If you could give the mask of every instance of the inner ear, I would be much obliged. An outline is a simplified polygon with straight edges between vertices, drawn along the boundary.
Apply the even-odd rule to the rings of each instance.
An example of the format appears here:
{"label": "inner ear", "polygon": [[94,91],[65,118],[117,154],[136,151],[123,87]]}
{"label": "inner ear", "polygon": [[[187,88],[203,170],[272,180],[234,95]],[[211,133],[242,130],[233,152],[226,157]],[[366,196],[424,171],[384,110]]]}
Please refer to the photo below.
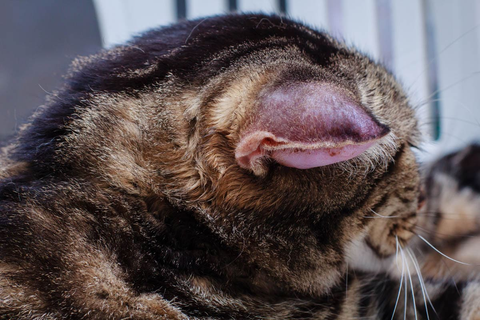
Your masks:
{"label": "inner ear", "polygon": [[259,98],[258,106],[251,116],[251,121],[243,130],[235,151],[236,160],[240,166],[255,171],[255,166],[259,165],[262,157],[269,157],[281,164],[291,168],[306,169],[323,166],[355,158],[372,146],[381,138],[390,132],[389,128],[381,123],[353,98],[351,93],[335,85],[328,83],[306,83],[302,82],[279,87],[263,93]]}

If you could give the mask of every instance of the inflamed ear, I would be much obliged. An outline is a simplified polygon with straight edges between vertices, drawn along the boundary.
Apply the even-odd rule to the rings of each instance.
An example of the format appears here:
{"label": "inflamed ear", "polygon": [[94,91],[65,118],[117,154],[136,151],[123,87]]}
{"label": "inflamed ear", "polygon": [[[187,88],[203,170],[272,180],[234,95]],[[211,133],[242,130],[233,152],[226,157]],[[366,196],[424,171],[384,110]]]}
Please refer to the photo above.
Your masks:
{"label": "inflamed ear", "polygon": [[236,160],[241,167],[252,170],[256,174],[261,171],[262,158],[269,157],[284,166],[302,169],[309,169],[348,160],[358,156],[372,146],[381,138],[389,133],[389,128],[380,123],[352,98],[348,91],[328,83],[305,83],[301,82],[279,87],[262,93],[258,100],[259,104],[247,125],[241,133],[241,137],[235,151]]}

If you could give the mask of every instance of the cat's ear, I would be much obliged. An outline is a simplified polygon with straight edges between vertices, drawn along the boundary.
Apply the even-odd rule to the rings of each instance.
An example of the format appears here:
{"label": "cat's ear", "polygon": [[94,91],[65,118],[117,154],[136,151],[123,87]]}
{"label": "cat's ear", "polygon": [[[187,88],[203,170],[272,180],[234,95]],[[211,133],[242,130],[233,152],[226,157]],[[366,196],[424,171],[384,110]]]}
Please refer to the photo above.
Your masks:
{"label": "cat's ear", "polygon": [[390,130],[386,125],[382,124],[353,99],[351,93],[332,84],[318,83],[296,83],[263,91],[258,100],[258,104],[243,130],[235,151],[236,160],[241,167],[255,171],[262,157],[269,157],[285,166],[301,169],[307,169],[331,164],[351,159],[358,156],[376,143],[379,139],[388,134]]}

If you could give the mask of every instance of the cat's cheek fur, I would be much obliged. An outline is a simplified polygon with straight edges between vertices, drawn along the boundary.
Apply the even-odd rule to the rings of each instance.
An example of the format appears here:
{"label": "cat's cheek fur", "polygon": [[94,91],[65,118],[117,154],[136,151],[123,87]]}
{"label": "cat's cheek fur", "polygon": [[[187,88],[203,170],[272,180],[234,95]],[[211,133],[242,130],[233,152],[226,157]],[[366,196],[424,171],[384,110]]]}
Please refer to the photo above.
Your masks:
{"label": "cat's cheek fur", "polygon": [[346,255],[349,268],[371,272],[387,272],[398,278],[397,270],[401,270],[396,259],[400,251],[412,238],[417,219],[416,215],[417,193],[419,182],[417,172],[418,168],[412,161],[414,157],[413,153],[408,147],[403,147],[399,151],[395,159],[396,166],[391,168],[392,172],[379,183],[371,195],[371,202],[365,211],[362,219],[366,224],[364,231],[354,240],[346,246]]}
{"label": "cat's cheek fur", "polygon": [[368,246],[365,240],[365,235],[359,239],[357,239],[348,244],[345,249],[346,263],[349,269],[353,270],[357,270],[367,272],[384,272],[390,269],[393,261],[393,257],[391,256],[384,258],[378,256],[373,250],[370,246]]}

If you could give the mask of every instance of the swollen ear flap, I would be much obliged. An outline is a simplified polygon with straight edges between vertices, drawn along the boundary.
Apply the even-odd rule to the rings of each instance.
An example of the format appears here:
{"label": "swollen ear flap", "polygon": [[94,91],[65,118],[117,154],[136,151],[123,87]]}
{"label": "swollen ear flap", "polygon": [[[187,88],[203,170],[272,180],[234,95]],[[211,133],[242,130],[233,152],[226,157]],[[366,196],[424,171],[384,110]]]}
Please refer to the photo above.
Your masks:
{"label": "swollen ear flap", "polygon": [[350,97],[348,92],[331,84],[321,83],[296,83],[288,86],[283,86],[262,94],[259,99],[259,104],[252,117],[252,121],[242,130],[241,137],[235,152],[236,160],[241,167],[256,171],[262,157],[270,157],[284,166],[302,169],[307,169],[331,164],[351,159],[358,156],[374,144],[381,138],[389,133],[389,128],[379,122],[362,107]]}

